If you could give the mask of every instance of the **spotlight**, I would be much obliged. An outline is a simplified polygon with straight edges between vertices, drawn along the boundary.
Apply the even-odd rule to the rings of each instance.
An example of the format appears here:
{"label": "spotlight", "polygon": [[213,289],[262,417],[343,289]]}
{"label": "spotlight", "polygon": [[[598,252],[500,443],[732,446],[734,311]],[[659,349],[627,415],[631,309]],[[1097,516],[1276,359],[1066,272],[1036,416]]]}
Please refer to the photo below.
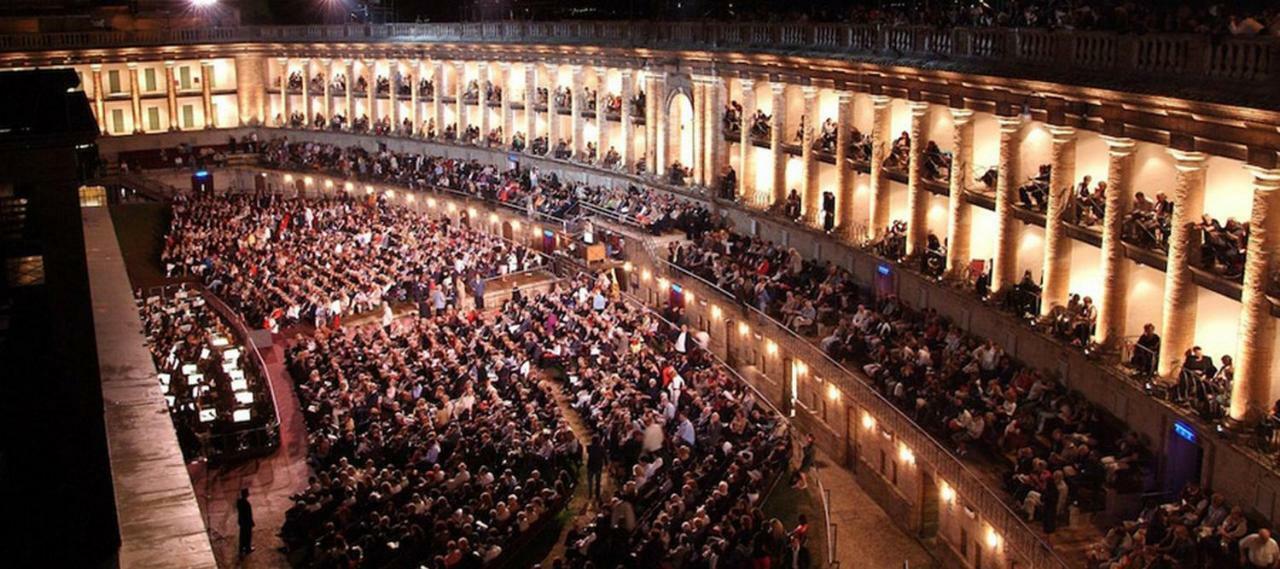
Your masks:
{"label": "spotlight", "polygon": [[189,0],[191,5],[196,8],[207,8],[213,6],[217,4],[218,0]]}

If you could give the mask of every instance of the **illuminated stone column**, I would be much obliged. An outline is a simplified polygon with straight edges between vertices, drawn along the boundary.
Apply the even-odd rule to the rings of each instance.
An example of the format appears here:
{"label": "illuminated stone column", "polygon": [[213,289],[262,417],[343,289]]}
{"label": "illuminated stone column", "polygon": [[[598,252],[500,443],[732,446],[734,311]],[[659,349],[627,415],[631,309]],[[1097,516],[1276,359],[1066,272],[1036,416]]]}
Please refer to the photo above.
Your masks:
{"label": "illuminated stone column", "polygon": [[863,237],[863,233],[858,231],[855,216],[855,174],[849,162],[849,146],[851,142],[851,130],[853,119],[853,107],[854,93],[847,91],[839,91],[838,96],[837,119],[837,134],[835,154],[836,178],[836,193],[838,217],[841,238],[851,243]]}
{"label": "illuminated stone column", "polygon": [[434,121],[437,136],[442,136],[445,125],[445,108],[442,100],[446,89],[444,78],[445,74],[443,62],[439,60],[435,60],[433,64],[433,71],[432,78],[433,84],[432,107],[432,117]]}
{"label": "illuminated stone column", "polygon": [[1016,191],[1020,173],[1020,158],[1019,153],[1022,136],[1022,120],[1020,116],[996,116],[1000,130],[995,205],[996,227],[996,239],[995,256],[992,269],[991,290],[999,293],[1016,282],[1017,262],[1016,226],[1018,222],[1013,215],[1013,205],[1017,200]]}
{"label": "illuminated stone column", "polygon": [[1203,209],[1207,156],[1199,152],[1187,152],[1170,149],[1175,160],[1176,176],[1173,190],[1168,197],[1173,204],[1166,262],[1161,338],[1162,342],[1159,360],[1158,375],[1171,381],[1175,381],[1183,359],[1184,353],[1194,345],[1197,314],[1198,285],[1194,283],[1191,269],[1197,244],[1198,225]]}
{"label": "illuminated stone column", "polygon": [[421,62],[417,58],[408,63],[410,71],[408,78],[410,88],[410,101],[409,118],[411,125],[411,136],[422,128],[421,122],[420,103],[420,99],[421,95],[419,86],[419,82],[421,77]]}
{"label": "illuminated stone column", "polygon": [[870,160],[870,218],[867,230],[869,238],[875,238],[885,233],[890,222],[890,191],[889,181],[883,169],[883,163],[888,153],[892,139],[891,126],[891,97],[875,94],[872,98],[873,105],[872,146]]}
{"label": "illuminated stone column", "polygon": [[772,195],[771,206],[779,208],[783,207],[786,201],[788,190],[786,182],[786,169],[787,155],[783,146],[785,139],[786,119],[786,112],[785,83],[778,81],[770,84],[772,95],[772,109],[770,142],[772,161]]}
{"label": "illuminated stone column", "polygon": [[584,110],[585,106],[584,93],[584,76],[583,66],[574,64],[571,68],[571,93],[570,104],[571,112],[572,138],[570,147],[574,158],[580,160],[585,156],[585,123]]}
{"label": "illuminated stone column", "polygon": [[310,90],[311,76],[311,59],[302,59],[302,89],[304,125],[310,125],[313,118],[313,104]]}
{"label": "illuminated stone column", "polygon": [[1047,316],[1054,307],[1065,305],[1069,292],[1072,243],[1065,234],[1065,214],[1072,206],[1076,156],[1076,131],[1073,127],[1057,126],[1048,126],[1052,139],[1050,162],[1051,174],[1045,218],[1045,231],[1043,267],[1043,290],[1040,314]]}
{"label": "illuminated stone column", "polygon": [[[138,64],[135,62],[128,62],[127,67],[129,78],[132,107],[134,134],[143,132],[142,123],[142,116],[141,99],[139,90],[138,71]],[[174,89],[173,84],[170,79],[167,88],[170,92]]]}
{"label": "illuminated stone column", "polygon": [[650,174],[656,173],[656,146],[657,119],[654,110],[657,106],[656,100],[654,72],[644,69],[641,73],[641,80],[642,88],[645,94],[645,128],[644,151],[645,171]]}
{"label": "illuminated stone column", "polygon": [[455,84],[456,118],[457,136],[461,139],[466,129],[470,125],[469,118],[469,114],[464,95],[466,91],[467,83],[465,76],[465,62],[459,61],[454,63],[455,73]]}
{"label": "illuminated stone column", "polygon": [[[705,102],[705,83],[695,76],[692,81],[691,98],[692,115],[690,127],[692,128],[692,158],[691,163],[685,165],[692,169],[691,185],[705,185],[705,167],[703,149],[704,147],[706,107]],[[681,157],[684,153],[681,146]]]}
{"label": "illuminated stone column", "polygon": [[597,154],[595,160],[596,164],[602,164],[608,149],[608,122],[606,114],[607,100],[607,69],[603,67],[594,67],[596,80],[595,103],[596,140]]}
{"label": "illuminated stone column", "polygon": [[620,150],[620,156],[626,172],[634,172],[635,161],[634,128],[631,100],[635,93],[634,84],[634,74],[632,69],[624,68],[621,72],[621,92],[622,106],[620,115],[622,143]]}
{"label": "illuminated stone column", "polygon": [[388,63],[389,95],[389,115],[392,130],[398,129],[401,124],[401,118],[399,106],[399,87],[401,80],[399,65],[399,60],[395,59],[390,59]]}
{"label": "illuminated stone column", "polygon": [[653,88],[652,95],[649,99],[647,104],[653,107],[654,125],[654,133],[653,172],[659,175],[665,173],[670,162],[668,132],[672,125],[668,124],[669,110],[666,105],[666,73],[654,74],[652,84]]}
{"label": "illuminated stone column", "polygon": [[813,150],[815,132],[821,125],[818,110],[818,88],[811,86],[802,87],[804,109],[803,118],[804,126],[801,139],[801,150],[804,186],[802,196],[802,207],[805,222],[813,227],[821,227],[821,196],[819,178],[819,168],[816,155]]}
{"label": "illuminated stone column", "polygon": [[478,93],[479,127],[482,144],[488,145],[488,136],[491,129],[490,112],[487,96],[489,84],[489,64],[483,61],[477,64],[478,70]]}
{"label": "illuminated stone column", "polygon": [[725,169],[725,140],[721,120],[724,106],[723,97],[723,80],[713,74],[706,77],[707,112],[705,118],[705,162],[707,171],[705,178],[706,185],[718,188],[720,177]]}
{"label": "illuminated stone column", "polygon": [[216,127],[216,118],[212,101],[213,61],[201,61],[202,96],[204,111],[204,128],[208,129]]}
{"label": "illuminated stone column", "polygon": [[322,62],[324,80],[323,87],[323,112],[326,120],[330,120],[333,118],[332,89],[331,85],[333,78],[333,63],[331,59],[323,59]]}
{"label": "illuminated stone column", "polygon": [[973,152],[974,111],[966,109],[951,108],[953,123],[953,151],[949,182],[947,254],[947,264],[946,273],[949,278],[964,278],[971,256],[971,208],[965,199]]}
{"label": "illuminated stone column", "polygon": [[500,98],[500,106],[502,137],[503,146],[509,149],[514,131],[514,112],[511,105],[511,97],[514,91],[512,77],[511,66],[510,62],[501,62],[499,66],[501,91]]}
{"label": "illuminated stone column", "polygon": [[363,66],[367,84],[366,103],[367,113],[369,120],[370,131],[379,119],[378,110],[378,99],[376,81],[377,77],[376,70],[376,60],[371,60],[367,59],[363,61]]}
{"label": "illuminated stone column", "polygon": [[355,105],[353,91],[355,85],[354,66],[354,61],[351,59],[343,59],[343,67],[346,84],[344,91],[345,120],[345,128],[350,129],[355,117]]}
{"label": "illuminated stone column", "polygon": [[910,139],[907,168],[908,188],[908,205],[909,213],[906,251],[908,255],[922,254],[927,246],[927,218],[929,198],[923,183],[921,172],[926,139],[925,129],[929,108],[929,103],[913,101],[909,105],[910,114],[909,133]]}
{"label": "illuminated stone column", "polygon": [[1133,140],[1127,138],[1103,137],[1109,148],[1109,157],[1101,247],[1102,265],[1102,286],[1099,301],[1096,331],[1096,340],[1104,350],[1116,352],[1121,348],[1126,327],[1130,270],[1125,247],[1122,238],[1124,221],[1128,215],[1133,183],[1133,156],[1136,146]]}
{"label": "illuminated stone column", "polygon": [[280,71],[280,75],[278,81],[278,88],[280,95],[280,103],[278,107],[278,115],[287,123],[290,113],[290,102],[287,90],[289,70],[287,58],[278,58],[277,60]]}
{"label": "illuminated stone column", "polygon": [[742,112],[740,134],[740,169],[738,173],[739,189],[739,197],[745,204],[760,206],[760,201],[755,191],[754,143],[750,134],[756,111],[756,100],[754,80],[747,78],[740,79],[742,94]]}
{"label": "illuminated stone column", "polygon": [[1280,169],[1267,169],[1250,166],[1253,176],[1253,203],[1251,212],[1241,300],[1236,366],[1230,403],[1230,419],[1237,423],[1253,424],[1267,416],[1272,403],[1271,388],[1276,332],[1276,320],[1271,313],[1271,303],[1266,294],[1274,273],[1280,266],[1280,253],[1276,250],[1280,237]]}
{"label": "illuminated stone column", "polygon": [[555,93],[558,87],[558,73],[555,64],[547,64],[547,73],[548,77],[547,86],[548,97],[547,98],[547,135],[548,145],[547,154],[552,156],[560,138],[560,121],[555,102]]}
{"label": "illuminated stone column", "polygon": [[269,82],[267,70],[267,59],[258,55],[238,54],[234,57],[236,85],[236,95],[239,126],[262,125],[269,119],[268,108],[267,87]]}
{"label": "illuminated stone column", "polygon": [[92,86],[94,97],[94,104],[95,114],[98,121],[100,131],[104,134],[108,132],[106,116],[105,115],[105,104],[102,83],[102,64],[91,64]]}
{"label": "illuminated stone column", "polygon": [[177,86],[174,75],[174,70],[176,63],[173,61],[165,61],[164,64],[165,69],[164,74],[166,86],[166,113],[168,121],[167,130],[171,131],[175,131],[180,129],[177,113]]}
{"label": "illuminated stone column", "polygon": [[535,102],[538,101],[538,65],[525,60],[525,152],[531,152],[534,145],[534,138],[538,138],[538,114],[534,109]]}

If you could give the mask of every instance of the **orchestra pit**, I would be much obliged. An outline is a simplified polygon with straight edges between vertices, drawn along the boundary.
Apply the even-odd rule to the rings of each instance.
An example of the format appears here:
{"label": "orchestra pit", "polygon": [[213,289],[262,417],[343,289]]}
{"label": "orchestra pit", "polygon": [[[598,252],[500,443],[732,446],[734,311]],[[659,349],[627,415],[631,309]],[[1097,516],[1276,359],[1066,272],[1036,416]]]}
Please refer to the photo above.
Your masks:
{"label": "orchestra pit", "polygon": [[5,255],[0,304],[4,436],[0,451],[7,563],[11,567],[429,569],[1280,569],[1280,549],[1271,530],[1280,505],[1280,75],[1280,10],[1272,2],[1121,2],[1106,0],[695,2],[335,0],[49,0],[0,6],[0,251]]}

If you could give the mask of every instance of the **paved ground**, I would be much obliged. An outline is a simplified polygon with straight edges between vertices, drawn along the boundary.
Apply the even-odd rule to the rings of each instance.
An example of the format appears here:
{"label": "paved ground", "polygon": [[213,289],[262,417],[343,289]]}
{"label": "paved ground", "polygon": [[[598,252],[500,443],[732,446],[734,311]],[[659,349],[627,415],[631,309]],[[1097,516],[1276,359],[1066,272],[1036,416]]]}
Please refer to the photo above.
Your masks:
{"label": "paved ground", "polygon": [[[283,544],[277,535],[291,502],[289,496],[303,489],[311,471],[306,463],[307,447],[305,424],[284,365],[282,347],[278,346],[262,352],[281,419],[281,447],[270,456],[208,470],[203,463],[194,463],[190,468],[193,484],[209,527],[215,555],[220,568],[271,568],[288,566],[284,554],[277,550]],[[254,542],[256,551],[243,558],[238,557],[238,531],[235,501],[240,488],[250,488],[250,501],[254,508],[255,519]]]}
{"label": "paved ground", "polygon": [[[836,544],[835,558],[839,563],[840,569],[894,569],[902,567],[907,560],[911,569],[942,567],[914,537],[900,530],[889,517],[857,483],[851,472],[832,462],[827,455],[820,453],[815,461],[822,486],[831,493],[831,522],[835,526]],[[808,490],[817,504],[818,484],[809,484]],[[810,515],[810,526],[821,526],[822,519],[819,513],[817,519]],[[814,560],[819,560],[822,552],[814,551]]]}

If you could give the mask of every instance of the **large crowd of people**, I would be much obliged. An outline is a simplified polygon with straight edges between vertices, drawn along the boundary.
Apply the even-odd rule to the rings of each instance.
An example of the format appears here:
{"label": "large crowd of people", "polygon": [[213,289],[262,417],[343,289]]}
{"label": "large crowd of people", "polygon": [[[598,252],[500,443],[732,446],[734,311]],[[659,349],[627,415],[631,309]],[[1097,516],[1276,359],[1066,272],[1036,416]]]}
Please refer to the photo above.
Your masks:
{"label": "large crowd of people", "polygon": [[388,203],[383,195],[346,195],[315,200],[291,199],[275,195],[252,195],[176,198],[162,257],[168,276],[195,276],[238,311],[251,326],[274,330],[304,322],[318,327],[338,323],[353,314],[370,312],[392,302],[432,303],[438,306],[454,302],[475,281],[539,266],[542,257],[497,236],[467,229],[465,223],[434,219]]}
{"label": "large crowd of people", "polygon": [[1241,506],[1228,504],[1222,495],[1206,490],[1196,483],[1190,483],[1173,499],[1163,503],[1153,500],[1146,503],[1139,514],[1112,527],[1087,553],[1090,569],[1123,569],[1135,567],[1166,567],[1180,569],[1217,568],[1221,567],[1270,568],[1280,562],[1280,551],[1268,528],[1259,528],[1251,534],[1251,524]]}
{"label": "large crowd of people", "polygon": [[507,204],[530,213],[571,220],[581,216],[583,203],[613,215],[617,219],[657,232],[676,230],[696,233],[711,223],[712,214],[704,205],[666,193],[656,192],[637,186],[593,186],[563,180],[554,173],[527,167],[504,169],[478,162],[412,153],[391,151],[383,146],[373,152],[358,146],[343,147],[315,142],[293,142],[284,137],[266,142],[262,160],[268,166],[296,171],[314,171],[346,178],[395,184],[415,189],[444,189]]}
{"label": "large crowd of people", "polygon": [[669,259],[803,335],[817,339],[822,349],[835,360],[858,366],[886,396],[942,440],[951,440],[958,455],[978,451],[1010,466],[1006,481],[1013,500],[1030,519],[1041,520],[1051,532],[1070,502],[1089,508],[1102,508],[1106,486],[1129,492],[1141,491],[1142,477],[1150,462],[1147,452],[1134,435],[1118,436],[1095,407],[1036,370],[1021,366],[992,342],[970,337],[934,311],[914,311],[894,296],[876,299],[857,287],[844,269],[807,260],[794,250],[725,230],[710,232],[697,242],[671,246]]}
{"label": "large crowd of people", "polygon": [[286,354],[306,420],[313,474],[307,488],[295,497],[281,533],[295,567],[478,567],[501,556],[505,549],[563,508],[573,490],[581,448],[548,390],[539,381],[540,350],[530,338],[536,321],[518,319],[516,310],[505,310],[493,320],[451,309],[438,315],[355,328],[320,329],[314,336],[299,338]]}
{"label": "large crowd of people", "polygon": [[[198,277],[252,323],[275,329],[300,323],[286,356],[308,427],[312,477],[288,513],[282,535],[293,564],[320,567],[479,567],[524,544],[541,523],[557,515],[572,495],[584,446],[561,413],[552,384],[560,385],[592,436],[586,458],[609,465],[609,492],[595,484],[599,515],[570,531],[561,563],[571,567],[648,567],[667,559],[732,566],[793,554],[805,544],[763,518],[760,501],[790,460],[790,436],[781,418],[703,350],[701,338],[623,301],[610,278],[576,277],[534,296],[518,293],[492,314],[457,300],[470,280],[519,269],[538,261],[526,250],[470,228],[466,222],[429,219],[380,195],[357,193],[315,199],[260,195],[177,198],[163,256],[171,274]],[[601,194],[600,204],[615,210],[638,206],[640,195]],[[278,144],[271,151],[293,160],[342,151],[313,147],[295,154]],[[417,302],[415,314],[397,320],[391,304]],[[371,323],[343,326],[348,314],[382,314]],[[370,159],[367,169],[400,158],[388,155]]]}

